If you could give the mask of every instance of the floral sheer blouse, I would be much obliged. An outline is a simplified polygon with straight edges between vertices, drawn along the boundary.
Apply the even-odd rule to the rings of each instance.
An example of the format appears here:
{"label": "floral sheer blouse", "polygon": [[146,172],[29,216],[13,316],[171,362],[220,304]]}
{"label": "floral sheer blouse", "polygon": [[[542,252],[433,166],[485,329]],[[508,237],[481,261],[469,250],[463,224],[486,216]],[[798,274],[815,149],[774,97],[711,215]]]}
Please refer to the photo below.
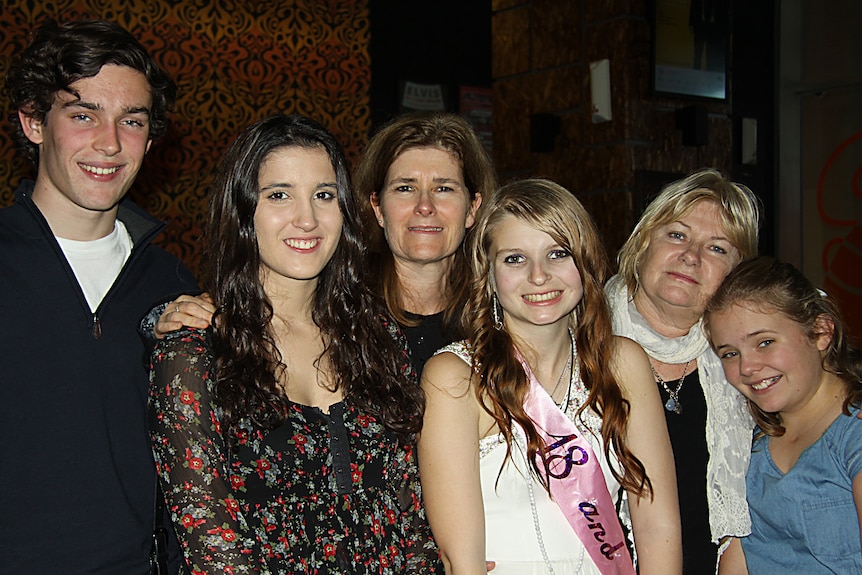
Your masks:
{"label": "floral sheer blouse", "polygon": [[419,574],[443,572],[422,504],[414,446],[399,440],[374,419],[345,401],[332,406],[328,414],[317,408],[291,403],[284,424],[265,432],[243,421],[235,448],[229,451],[220,423],[221,411],[212,399],[211,357],[205,331],[187,330],[159,343],[152,360],[150,395],[150,432],[156,464],[170,514],[192,575],[229,573],[310,574]]}

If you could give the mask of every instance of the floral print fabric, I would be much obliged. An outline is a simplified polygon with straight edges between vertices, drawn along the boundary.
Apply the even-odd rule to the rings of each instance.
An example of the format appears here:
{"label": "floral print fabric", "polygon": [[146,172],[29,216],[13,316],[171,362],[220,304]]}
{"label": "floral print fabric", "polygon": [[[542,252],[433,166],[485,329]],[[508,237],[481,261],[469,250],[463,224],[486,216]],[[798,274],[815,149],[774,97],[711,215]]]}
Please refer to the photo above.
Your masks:
{"label": "floral print fabric", "polygon": [[331,406],[329,414],[308,406],[291,404],[283,425],[265,432],[243,421],[234,451],[229,451],[220,425],[221,411],[212,398],[211,357],[204,332],[189,330],[161,342],[153,356],[150,395],[150,430],[156,464],[171,516],[193,575],[231,573],[386,574],[443,572],[423,509],[413,445],[402,442],[369,415],[344,402]]}

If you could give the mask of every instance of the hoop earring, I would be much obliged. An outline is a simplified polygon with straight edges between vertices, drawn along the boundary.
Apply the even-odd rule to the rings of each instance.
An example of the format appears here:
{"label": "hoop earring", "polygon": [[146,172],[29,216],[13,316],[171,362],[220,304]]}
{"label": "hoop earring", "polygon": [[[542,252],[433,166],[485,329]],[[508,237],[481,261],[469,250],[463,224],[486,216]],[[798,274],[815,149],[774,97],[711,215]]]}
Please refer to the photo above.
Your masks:
{"label": "hoop earring", "polygon": [[503,325],[500,313],[498,310],[499,304],[498,298],[495,292],[492,297],[492,317],[494,322],[493,327],[498,331],[502,329]]}

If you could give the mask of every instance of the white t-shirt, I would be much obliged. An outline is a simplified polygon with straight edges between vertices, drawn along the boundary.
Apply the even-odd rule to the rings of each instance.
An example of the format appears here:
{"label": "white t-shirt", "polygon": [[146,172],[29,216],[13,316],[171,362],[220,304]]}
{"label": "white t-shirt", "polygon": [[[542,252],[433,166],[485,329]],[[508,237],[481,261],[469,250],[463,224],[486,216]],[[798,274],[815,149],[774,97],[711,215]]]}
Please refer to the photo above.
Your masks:
{"label": "white t-shirt", "polygon": [[90,308],[94,312],[115,281],[129,256],[133,245],[132,239],[123,223],[116,219],[114,229],[109,235],[96,240],[84,241],[56,238],[77,278],[78,282],[84,293]]}

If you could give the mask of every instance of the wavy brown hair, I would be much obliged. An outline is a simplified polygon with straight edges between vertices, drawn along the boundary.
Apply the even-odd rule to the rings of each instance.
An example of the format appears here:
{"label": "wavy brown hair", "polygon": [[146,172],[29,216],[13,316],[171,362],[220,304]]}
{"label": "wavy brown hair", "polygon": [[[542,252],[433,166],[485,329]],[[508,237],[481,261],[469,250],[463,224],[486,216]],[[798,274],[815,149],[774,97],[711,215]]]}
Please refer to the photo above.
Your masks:
{"label": "wavy brown hair", "polygon": [[224,412],[229,437],[235,438],[239,420],[246,418],[258,427],[273,428],[283,421],[289,400],[278,385],[277,373],[284,367],[271,328],[273,309],[260,278],[260,258],[253,220],[259,198],[259,173],[262,164],[273,151],[287,147],[318,148],[326,150],[336,175],[337,199],[343,219],[341,235],[335,252],[320,274],[312,305],[312,317],[325,342],[324,354],[332,368],[335,389],[342,389],[346,401],[377,417],[386,428],[403,435],[419,432],[425,401],[411,369],[403,338],[388,318],[383,301],[368,286],[364,224],[349,178],[349,168],[341,147],[326,129],[306,117],[278,115],[257,122],[242,132],[228,150],[216,174],[205,231],[203,261],[206,272],[206,284],[216,303],[213,337],[215,361],[215,399]]}
{"label": "wavy brown hair", "polygon": [[[405,151],[416,148],[437,148],[449,153],[460,163],[466,188],[471,204],[479,194],[485,198],[496,188],[496,175],[489,157],[472,127],[464,118],[455,114],[435,112],[430,113],[420,112],[402,115],[385,124],[370,140],[355,171],[354,181],[362,206],[363,216],[368,220],[370,233],[371,259],[370,267],[377,270],[378,289],[383,296],[392,315],[401,325],[415,325],[414,321],[408,318],[402,306],[400,281],[394,267],[394,257],[376,220],[372,206],[372,197],[383,192],[389,167]],[[457,330],[458,319],[466,299],[469,282],[469,266],[463,242],[454,255],[447,283],[446,306],[443,319],[445,329],[453,332]]]}
{"label": "wavy brown hair", "polygon": [[[507,457],[511,456],[512,426],[514,421],[524,429],[527,439],[528,459],[547,489],[548,463],[541,448],[543,443],[523,405],[529,386],[527,376],[515,353],[516,343],[505,328],[495,330],[492,315],[494,289],[492,285],[493,264],[489,255],[497,228],[506,218],[513,217],[547,234],[570,253],[581,276],[584,293],[569,318],[569,326],[575,338],[582,381],[589,393],[587,402],[578,409],[579,418],[588,407],[601,416],[605,455],[609,461],[612,446],[621,464],[622,474],[611,465],[613,475],[629,491],[638,495],[650,492],[652,487],[642,462],[626,447],[627,423],[630,406],[618,382],[607,367],[612,364],[613,336],[610,312],[604,296],[603,285],[609,274],[608,258],[592,219],[579,201],[566,189],[551,181],[542,179],[527,179],[506,184],[485,201],[481,213],[468,239],[473,281],[464,315],[463,330],[472,344],[475,388],[478,399],[500,428],[508,444]],[[536,460],[537,452],[543,461],[544,473],[540,473]]]}
{"label": "wavy brown hair", "polygon": [[[704,329],[710,339],[710,317],[735,305],[742,305],[765,312],[779,313],[800,325],[804,333],[813,341],[823,333],[818,320],[825,315],[833,324],[831,340],[825,352],[822,362],[823,369],[836,375],[845,383],[846,392],[842,411],[849,416],[849,406],[860,407],[862,403],[862,352],[851,341],[839,309],[832,298],[816,289],[806,277],[792,265],[762,256],[739,265],[727,276],[707,306],[704,318]],[[785,433],[780,414],[762,411],[753,401],[748,400],[749,409],[757,424],[765,435],[780,436]]]}

